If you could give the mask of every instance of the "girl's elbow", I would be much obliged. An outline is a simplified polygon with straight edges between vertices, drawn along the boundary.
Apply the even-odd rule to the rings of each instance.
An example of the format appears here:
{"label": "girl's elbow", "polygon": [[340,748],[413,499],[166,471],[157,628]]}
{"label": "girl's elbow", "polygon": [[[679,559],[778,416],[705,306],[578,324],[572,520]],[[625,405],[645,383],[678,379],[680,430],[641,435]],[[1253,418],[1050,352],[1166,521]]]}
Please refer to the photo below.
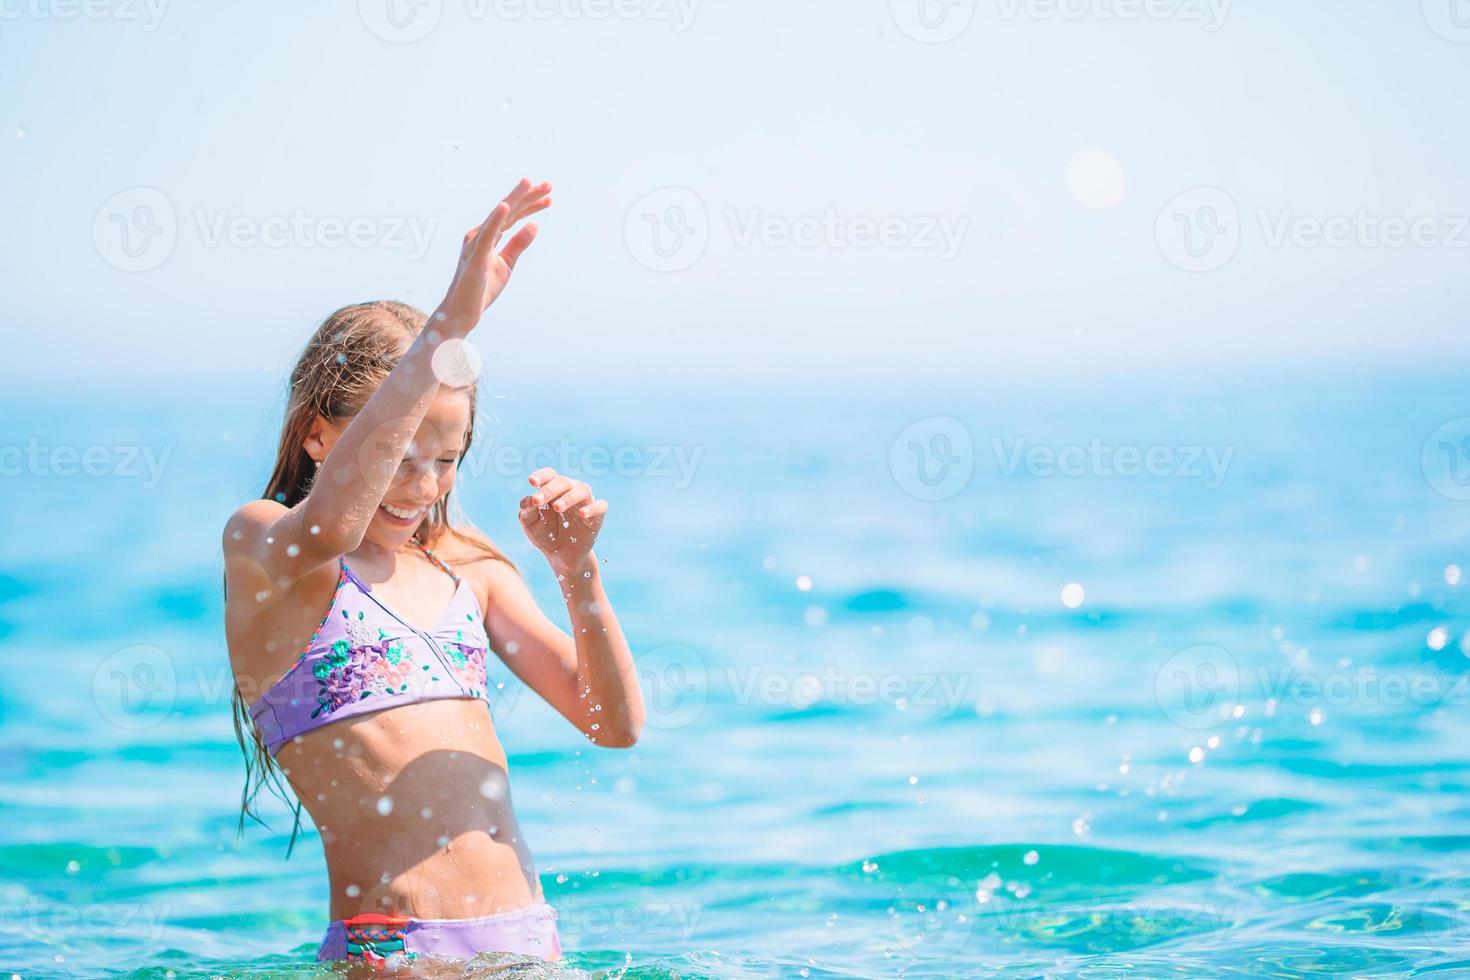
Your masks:
{"label": "girl's elbow", "polygon": [[611,729],[607,728],[601,728],[595,731],[588,731],[584,732],[589,741],[600,747],[624,749],[633,747],[637,742],[641,733],[641,726]]}

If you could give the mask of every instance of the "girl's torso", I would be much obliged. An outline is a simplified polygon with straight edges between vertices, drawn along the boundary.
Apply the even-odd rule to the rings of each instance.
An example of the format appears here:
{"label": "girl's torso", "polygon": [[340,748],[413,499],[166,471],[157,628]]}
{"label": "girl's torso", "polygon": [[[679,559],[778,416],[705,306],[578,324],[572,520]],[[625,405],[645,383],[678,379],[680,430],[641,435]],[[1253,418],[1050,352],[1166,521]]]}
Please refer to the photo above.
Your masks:
{"label": "girl's torso", "polygon": [[[252,616],[229,616],[231,657],[257,727],[321,835],[329,869],[333,919],[371,911],[426,918],[472,918],[530,905],[542,897],[534,866],[515,820],[508,787],[506,759],[488,709],[486,663],[491,650],[473,585],[426,553],[397,555],[393,577],[372,586],[342,560],[331,583],[322,576],[303,578],[281,602]],[[311,608],[328,610],[312,628]]]}

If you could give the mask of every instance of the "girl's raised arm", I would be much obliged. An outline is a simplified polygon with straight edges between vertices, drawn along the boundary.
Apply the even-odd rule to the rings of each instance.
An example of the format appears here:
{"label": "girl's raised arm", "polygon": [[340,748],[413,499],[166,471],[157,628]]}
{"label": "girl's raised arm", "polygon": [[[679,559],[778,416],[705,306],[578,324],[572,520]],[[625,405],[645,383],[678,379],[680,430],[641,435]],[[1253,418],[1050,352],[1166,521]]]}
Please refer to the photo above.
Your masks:
{"label": "girl's raised arm", "polygon": [[551,204],[549,184],[521,180],[480,225],[465,234],[458,266],[445,298],[388,376],[344,430],[323,461],[307,497],[290,509],[273,500],[254,501],[238,510],[226,526],[223,543],[228,565],[249,562],[252,582],[244,583],[263,601],[260,591],[277,595],[296,580],[358,547],[440,385],[432,364],[434,353],[445,341],[465,338],[505,287],[517,260],[537,235],[535,223],[525,224],[499,249],[503,232]]}

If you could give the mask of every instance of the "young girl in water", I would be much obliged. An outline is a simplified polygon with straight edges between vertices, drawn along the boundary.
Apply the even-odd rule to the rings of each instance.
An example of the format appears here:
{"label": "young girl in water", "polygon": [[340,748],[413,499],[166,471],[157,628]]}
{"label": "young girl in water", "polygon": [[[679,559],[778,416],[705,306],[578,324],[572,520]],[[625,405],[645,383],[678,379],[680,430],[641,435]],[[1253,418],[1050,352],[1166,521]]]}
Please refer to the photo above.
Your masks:
{"label": "young girl in water", "polygon": [[463,341],[501,292],[538,229],[527,222],[502,245],[502,234],[550,204],[550,185],[522,180],[480,226],[468,231],[447,296],[431,317],[393,301],[358,304],[333,313],[312,336],[290,378],[289,405],[274,471],[263,499],[241,506],[224,529],[227,641],[236,681],[235,722],[248,758],[245,813],[263,784],[278,789],[284,775],[320,833],[329,874],[331,920],[318,959],[386,959],[428,954],[460,958],[495,950],[559,959],[560,939],[511,804],[505,756],[489,712],[485,654],[491,651],[596,745],[627,748],[637,740],[645,716],[629,650],[605,593],[593,547],[609,506],[585,485],[545,467],[530,475],[531,492],[519,502],[519,523],[560,582],[573,629],[570,636],[544,616],[515,568],[485,536],[450,521],[448,499],[472,438],[476,389],[465,382]]}

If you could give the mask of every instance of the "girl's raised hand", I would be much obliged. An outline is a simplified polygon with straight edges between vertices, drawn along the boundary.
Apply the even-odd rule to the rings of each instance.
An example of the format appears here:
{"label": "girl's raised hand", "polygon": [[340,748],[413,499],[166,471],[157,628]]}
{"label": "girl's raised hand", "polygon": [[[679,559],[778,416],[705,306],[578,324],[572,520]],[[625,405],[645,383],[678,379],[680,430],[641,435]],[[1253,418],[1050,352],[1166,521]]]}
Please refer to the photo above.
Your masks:
{"label": "girl's raised hand", "polygon": [[524,177],[481,224],[466,233],[455,275],[436,314],[436,321],[445,322],[456,332],[467,332],[475,326],[483,313],[503,291],[517,260],[535,238],[538,230],[535,223],[524,224],[501,249],[502,235],[527,217],[550,206],[550,182],[534,184]]}
{"label": "girl's raised hand", "polygon": [[552,467],[544,467],[531,474],[529,481],[536,491],[520,501],[519,519],[527,537],[548,559],[559,573],[574,569],[589,556],[608,509],[607,500],[595,499],[588,484],[557,474]]}

